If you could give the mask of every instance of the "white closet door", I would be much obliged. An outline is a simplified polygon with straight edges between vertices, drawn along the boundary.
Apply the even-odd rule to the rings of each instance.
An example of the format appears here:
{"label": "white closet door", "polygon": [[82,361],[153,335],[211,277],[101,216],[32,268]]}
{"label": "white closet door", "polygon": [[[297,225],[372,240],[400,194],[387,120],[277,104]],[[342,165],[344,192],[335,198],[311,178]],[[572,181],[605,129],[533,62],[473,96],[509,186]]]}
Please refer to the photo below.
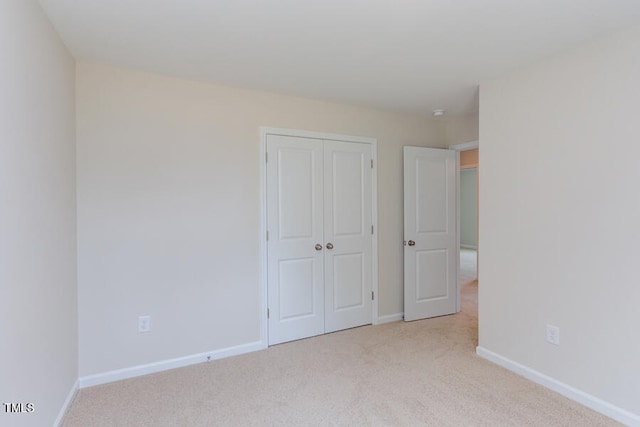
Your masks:
{"label": "white closet door", "polygon": [[267,227],[269,235],[267,249],[269,325],[269,345],[324,334],[324,277],[323,258],[324,254],[323,235],[323,148],[321,140],[285,136],[267,135]]}
{"label": "white closet door", "polygon": [[406,241],[404,261],[405,281],[404,316],[407,321],[450,314],[457,311],[458,290],[457,285],[458,251],[456,201],[457,187],[456,156],[454,151],[419,147],[404,147],[404,232]]}
{"label": "white closet door", "polygon": [[324,141],[324,181],[325,305],[325,333],[371,323],[372,313],[372,172],[371,166],[372,150],[369,144],[350,143],[334,141]]}

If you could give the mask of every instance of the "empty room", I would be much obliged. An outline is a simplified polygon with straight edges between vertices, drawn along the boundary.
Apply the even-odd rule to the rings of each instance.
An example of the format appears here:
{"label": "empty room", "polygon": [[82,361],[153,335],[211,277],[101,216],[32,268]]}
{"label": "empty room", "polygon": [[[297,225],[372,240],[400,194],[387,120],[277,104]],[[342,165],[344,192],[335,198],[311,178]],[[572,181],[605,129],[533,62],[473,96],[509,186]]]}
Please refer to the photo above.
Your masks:
{"label": "empty room", "polygon": [[308,1],[276,0],[3,0],[0,4],[0,338],[0,426],[419,425],[640,425],[640,292],[637,269],[640,209],[637,123],[640,82],[640,2],[625,0]]}

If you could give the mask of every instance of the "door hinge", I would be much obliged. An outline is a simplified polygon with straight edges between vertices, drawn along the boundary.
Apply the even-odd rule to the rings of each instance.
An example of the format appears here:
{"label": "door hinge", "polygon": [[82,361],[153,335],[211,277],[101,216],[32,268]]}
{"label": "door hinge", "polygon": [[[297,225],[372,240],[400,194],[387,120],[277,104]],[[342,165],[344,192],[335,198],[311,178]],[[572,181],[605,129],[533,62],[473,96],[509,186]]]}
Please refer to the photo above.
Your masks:
{"label": "door hinge", "polygon": [[374,291],[371,292],[372,302],[374,299]]}
{"label": "door hinge", "polygon": [[267,229],[266,234],[266,239],[268,242],[269,238],[269,232]]}
{"label": "door hinge", "polygon": [[269,320],[270,316],[270,311],[268,307],[267,312],[267,317]]}
{"label": "door hinge", "polygon": [[373,236],[374,232],[374,227],[372,224],[371,229],[371,233]]}
{"label": "door hinge", "polygon": [[269,153],[265,152],[265,163],[268,162],[268,154]]}
{"label": "door hinge", "polygon": [[374,166],[373,159],[371,159],[371,168],[373,169]]}

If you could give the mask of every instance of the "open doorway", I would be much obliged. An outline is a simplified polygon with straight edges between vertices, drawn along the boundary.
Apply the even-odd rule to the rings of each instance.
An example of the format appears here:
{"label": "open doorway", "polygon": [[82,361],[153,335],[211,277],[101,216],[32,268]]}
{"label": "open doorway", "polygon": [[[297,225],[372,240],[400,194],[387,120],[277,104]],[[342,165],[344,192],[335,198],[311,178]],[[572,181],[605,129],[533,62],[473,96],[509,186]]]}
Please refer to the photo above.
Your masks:
{"label": "open doorway", "polygon": [[459,194],[460,224],[460,283],[461,287],[471,281],[477,280],[478,223],[478,207],[479,203],[478,190],[479,148],[477,142],[465,144],[460,148],[460,190]]}
{"label": "open doorway", "polygon": [[460,272],[459,278],[461,287],[477,279],[477,227],[478,223],[477,218],[477,167],[463,169],[461,164],[460,177]]}
{"label": "open doorway", "polygon": [[459,238],[460,268],[458,275],[461,302],[460,307],[463,314],[472,318],[477,325],[478,301],[478,253],[479,249],[478,232],[478,213],[479,199],[478,195],[479,169],[479,145],[476,141],[449,147],[458,151],[460,155],[459,172],[459,219],[460,229]]}

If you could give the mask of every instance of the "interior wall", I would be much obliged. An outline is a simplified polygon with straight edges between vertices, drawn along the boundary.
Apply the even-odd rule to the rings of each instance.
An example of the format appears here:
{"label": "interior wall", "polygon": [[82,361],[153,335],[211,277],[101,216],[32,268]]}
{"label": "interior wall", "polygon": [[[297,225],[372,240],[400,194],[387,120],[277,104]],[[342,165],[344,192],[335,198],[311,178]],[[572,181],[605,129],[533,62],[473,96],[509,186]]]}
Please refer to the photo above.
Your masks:
{"label": "interior wall", "polygon": [[[637,338],[637,326],[640,322],[637,256],[640,231],[640,202],[636,189],[640,174],[636,160],[640,155],[637,120],[640,92],[640,26],[600,40],[481,86],[480,101],[480,137],[482,141],[480,180],[480,232],[481,250],[479,340],[480,346],[629,412],[640,415],[640,342]],[[552,345],[544,340],[547,323],[560,327],[560,346]],[[503,160],[527,158],[526,162],[509,162]]]}
{"label": "interior wall", "polygon": [[7,413],[5,406],[0,404],[0,425],[23,426],[53,425],[73,388],[78,375],[76,264],[75,139],[75,62],[66,50],[35,0],[5,0],[0,3],[0,51],[3,57],[0,72],[0,195],[2,202],[0,213],[0,280],[2,291],[0,299],[0,367],[0,395],[2,403],[32,403],[33,413]]}
{"label": "interior wall", "polygon": [[460,171],[460,243],[462,247],[477,248],[477,170],[473,168],[471,169],[465,169]]}
{"label": "interior wall", "polygon": [[461,116],[448,116],[444,122],[445,128],[445,135],[447,146],[449,146],[471,142],[478,141],[479,139],[479,115],[478,111],[473,113]]}
{"label": "interior wall", "polygon": [[[260,125],[372,137],[378,140],[378,179],[379,315],[391,315],[403,312],[402,181],[402,145],[445,147],[444,126],[432,119],[254,91],[237,89],[79,62],[77,69],[78,209],[80,332],[80,372],[82,376],[259,341],[259,243],[260,206],[259,201]],[[152,332],[141,334],[136,331],[138,315],[151,315]]]}

